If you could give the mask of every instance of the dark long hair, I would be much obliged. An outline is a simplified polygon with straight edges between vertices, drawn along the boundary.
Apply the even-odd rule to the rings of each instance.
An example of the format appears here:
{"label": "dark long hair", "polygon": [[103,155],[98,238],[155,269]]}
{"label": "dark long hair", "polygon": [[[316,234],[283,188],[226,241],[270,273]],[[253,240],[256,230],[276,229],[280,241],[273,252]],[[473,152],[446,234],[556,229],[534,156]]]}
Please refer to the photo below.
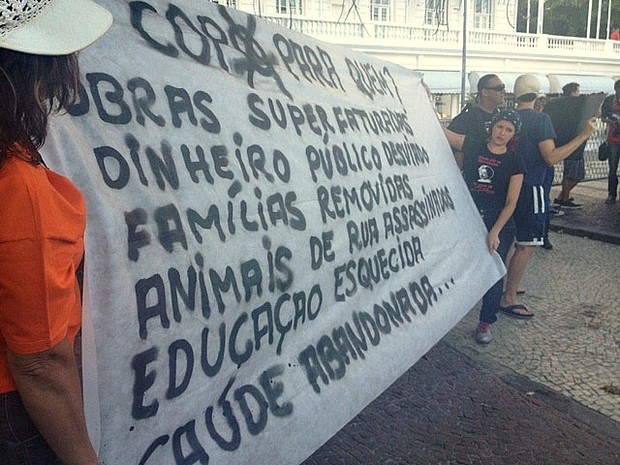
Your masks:
{"label": "dark long hair", "polygon": [[11,147],[17,142],[29,150],[31,163],[38,164],[42,161],[38,151],[45,141],[47,134],[48,118],[50,114],[67,109],[75,100],[77,95],[79,75],[79,68],[76,54],[57,56],[34,55],[4,49],[0,49],[0,167],[11,154]]}

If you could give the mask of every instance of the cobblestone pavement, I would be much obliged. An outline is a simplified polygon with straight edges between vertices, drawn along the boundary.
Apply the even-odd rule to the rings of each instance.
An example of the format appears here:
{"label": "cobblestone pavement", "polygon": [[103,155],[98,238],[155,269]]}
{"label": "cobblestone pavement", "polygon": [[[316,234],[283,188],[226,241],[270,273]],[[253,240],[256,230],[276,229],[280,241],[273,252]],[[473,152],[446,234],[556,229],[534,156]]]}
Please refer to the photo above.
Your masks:
{"label": "cobblestone pavement", "polygon": [[585,203],[584,209],[555,218],[550,236],[554,250],[538,250],[530,263],[522,284],[526,291],[521,300],[537,314],[531,321],[516,320],[502,315],[494,326],[495,341],[486,347],[472,341],[479,310],[478,305],[433,349],[321,448],[305,461],[302,465],[450,465],[469,464],[492,465],[620,465],[620,246],[620,224],[617,206],[604,205],[605,183],[600,181],[577,186],[574,191],[576,200]]}
{"label": "cobblestone pavement", "polygon": [[[600,180],[578,184],[571,192],[574,196],[576,202],[584,204],[584,208],[576,210],[567,210],[563,216],[553,217],[551,228],[568,234],[595,239],[620,245],[620,202],[610,205],[603,203],[607,196],[607,180]],[[554,188],[552,192],[552,198],[557,197],[558,189]]]}
{"label": "cobblestone pavement", "polygon": [[447,341],[471,356],[484,355],[530,379],[546,385],[620,422],[620,269],[620,246],[587,239],[550,232],[550,239],[554,246],[552,251],[539,249],[531,261],[522,283],[526,293],[521,299],[537,316],[528,322],[501,315],[493,330],[496,340],[488,346],[481,346],[473,341],[471,333],[476,324],[479,308],[473,309],[447,337]]}

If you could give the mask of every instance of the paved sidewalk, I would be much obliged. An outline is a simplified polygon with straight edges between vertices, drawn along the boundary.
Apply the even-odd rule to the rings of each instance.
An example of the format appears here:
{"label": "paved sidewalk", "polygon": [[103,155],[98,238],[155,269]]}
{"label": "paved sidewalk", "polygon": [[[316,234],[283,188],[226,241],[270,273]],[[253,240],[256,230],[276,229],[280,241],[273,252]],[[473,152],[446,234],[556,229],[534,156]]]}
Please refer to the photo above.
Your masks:
{"label": "paved sidewalk", "polygon": [[522,283],[526,292],[520,300],[537,315],[530,321],[517,320],[500,314],[493,330],[496,340],[488,346],[481,346],[473,341],[471,333],[477,322],[479,307],[475,307],[446,337],[445,341],[462,352],[474,358],[488,358],[532,380],[543,384],[620,423],[620,315],[618,311],[620,296],[618,268],[620,261],[620,246],[563,234],[549,233],[554,249],[550,251],[539,248],[531,261]]}
{"label": "paved sidewalk", "polygon": [[481,347],[472,338],[479,310],[478,305],[432,350],[302,465],[455,465],[459,464],[504,465],[620,465],[620,286],[618,266],[620,261],[620,222],[617,205],[605,206],[606,182],[596,181],[577,186],[574,191],[576,201],[584,204],[584,208],[553,219],[550,239],[555,248],[550,251],[539,249],[531,262],[523,282],[526,293],[521,300],[537,314],[532,321],[515,320],[502,315],[494,326],[495,342]]}
{"label": "paved sidewalk", "polygon": [[[603,203],[607,197],[607,180],[585,182],[577,185],[571,192],[577,202],[583,204],[583,208],[576,210],[564,210],[565,214],[561,216],[556,216],[552,218],[550,229],[568,234],[594,239],[615,244],[620,244],[620,202],[613,205]],[[560,189],[555,186],[552,190],[552,200],[557,197]]]}

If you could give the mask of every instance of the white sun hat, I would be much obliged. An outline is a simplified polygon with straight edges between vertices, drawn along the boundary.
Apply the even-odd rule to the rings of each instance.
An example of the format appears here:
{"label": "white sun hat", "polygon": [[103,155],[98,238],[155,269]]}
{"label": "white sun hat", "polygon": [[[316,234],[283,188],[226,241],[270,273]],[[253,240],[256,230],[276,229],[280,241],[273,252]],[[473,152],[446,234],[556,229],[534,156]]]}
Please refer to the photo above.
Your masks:
{"label": "white sun hat", "polygon": [[514,94],[516,99],[524,95],[529,94],[535,94],[537,97],[541,95],[540,90],[541,89],[540,82],[536,76],[532,74],[525,74],[520,76],[515,80],[514,87]]}
{"label": "white sun hat", "polygon": [[90,0],[0,0],[0,48],[41,55],[65,55],[73,53],[90,45],[105,33],[112,24],[112,16],[107,10]]}

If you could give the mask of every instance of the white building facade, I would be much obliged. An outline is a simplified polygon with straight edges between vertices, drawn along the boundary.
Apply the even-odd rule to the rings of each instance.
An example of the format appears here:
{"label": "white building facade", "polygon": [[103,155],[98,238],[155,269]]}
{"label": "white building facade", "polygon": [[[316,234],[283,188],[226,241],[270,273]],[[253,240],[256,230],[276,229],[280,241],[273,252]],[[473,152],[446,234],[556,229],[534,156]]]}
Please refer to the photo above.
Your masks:
{"label": "white building facade", "polygon": [[544,91],[554,94],[559,93],[563,84],[572,81],[579,82],[583,93],[600,92],[612,92],[614,80],[620,77],[620,41],[577,38],[513,32],[516,28],[518,0],[219,0],[229,6],[263,18],[327,42],[343,45],[424,73],[426,81],[434,94],[443,95],[446,117],[458,110],[460,98],[448,97],[472,92],[479,77],[489,72],[497,73],[506,82],[509,93],[517,76],[526,73],[536,73],[540,78]]}

